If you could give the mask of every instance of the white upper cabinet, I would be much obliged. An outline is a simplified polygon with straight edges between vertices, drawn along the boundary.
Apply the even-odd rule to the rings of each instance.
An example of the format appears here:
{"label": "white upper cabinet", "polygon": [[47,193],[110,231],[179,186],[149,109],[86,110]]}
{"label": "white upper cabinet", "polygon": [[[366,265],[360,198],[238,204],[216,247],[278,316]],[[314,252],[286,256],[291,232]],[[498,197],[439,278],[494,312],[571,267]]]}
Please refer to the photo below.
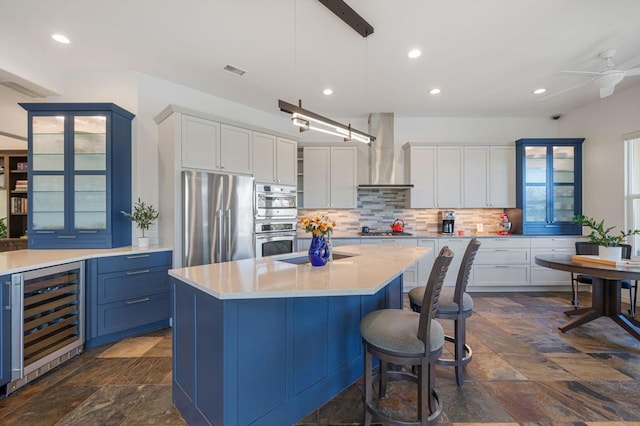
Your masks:
{"label": "white upper cabinet", "polygon": [[250,130],[222,123],[220,131],[220,170],[225,172],[245,174],[252,174],[253,165],[252,134]]}
{"label": "white upper cabinet", "polygon": [[511,146],[464,146],[464,207],[489,207],[506,208],[515,207],[515,147]]}
{"label": "white upper cabinet", "polygon": [[214,121],[184,114],[182,118],[182,142],[181,146],[182,158],[182,167],[224,172],[246,174],[252,174],[252,135],[250,130],[219,123]]}
{"label": "white upper cabinet", "polygon": [[355,146],[339,147],[329,147],[304,147],[303,154],[304,174],[303,178],[304,208],[356,208],[357,204],[357,151]]}
{"label": "white upper cabinet", "polygon": [[413,146],[405,145],[405,182],[411,183],[415,186],[409,191],[408,198],[408,208],[433,208],[437,207],[436,191],[436,171],[437,146]]}
{"label": "white upper cabinet", "polygon": [[408,208],[447,208],[462,207],[463,148],[459,146],[416,146],[407,144],[403,147],[405,151],[405,180],[415,186],[410,190]]}
{"label": "white upper cabinet", "polygon": [[254,162],[253,173],[257,182],[266,183],[276,183],[290,185],[297,185],[296,173],[297,153],[297,145],[296,141],[257,132],[253,132],[253,154]]}
{"label": "white upper cabinet", "polygon": [[463,207],[463,148],[459,146],[439,146],[437,152],[437,206],[440,208],[446,208]]}
{"label": "white upper cabinet", "polygon": [[181,146],[182,160],[182,167],[209,170],[219,170],[220,166],[219,156],[220,134],[220,124],[217,122],[187,115],[182,115],[182,142]]}

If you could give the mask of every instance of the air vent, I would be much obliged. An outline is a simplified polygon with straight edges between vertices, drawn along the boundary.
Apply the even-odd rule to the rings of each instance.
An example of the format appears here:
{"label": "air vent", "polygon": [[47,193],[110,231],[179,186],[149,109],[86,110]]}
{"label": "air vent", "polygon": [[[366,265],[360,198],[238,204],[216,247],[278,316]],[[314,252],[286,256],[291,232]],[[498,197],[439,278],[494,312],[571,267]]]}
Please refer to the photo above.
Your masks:
{"label": "air vent", "polygon": [[22,85],[14,82],[8,81],[2,81],[0,84],[8,88],[32,98],[46,98],[47,94],[40,93],[33,90],[29,89]]}
{"label": "air vent", "polygon": [[243,76],[246,72],[246,71],[230,65],[226,65],[224,68],[224,70],[230,73],[234,74],[238,76]]}

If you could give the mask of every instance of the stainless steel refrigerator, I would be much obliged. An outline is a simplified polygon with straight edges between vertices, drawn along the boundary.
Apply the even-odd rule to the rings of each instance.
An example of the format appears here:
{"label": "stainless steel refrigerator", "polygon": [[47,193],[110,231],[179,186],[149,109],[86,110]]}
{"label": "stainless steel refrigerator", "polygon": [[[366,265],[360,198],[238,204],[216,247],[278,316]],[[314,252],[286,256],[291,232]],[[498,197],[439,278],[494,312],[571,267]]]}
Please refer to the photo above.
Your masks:
{"label": "stainless steel refrigerator", "polygon": [[254,229],[254,177],[191,171],[183,171],[183,266],[191,266],[251,258],[255,256]]}

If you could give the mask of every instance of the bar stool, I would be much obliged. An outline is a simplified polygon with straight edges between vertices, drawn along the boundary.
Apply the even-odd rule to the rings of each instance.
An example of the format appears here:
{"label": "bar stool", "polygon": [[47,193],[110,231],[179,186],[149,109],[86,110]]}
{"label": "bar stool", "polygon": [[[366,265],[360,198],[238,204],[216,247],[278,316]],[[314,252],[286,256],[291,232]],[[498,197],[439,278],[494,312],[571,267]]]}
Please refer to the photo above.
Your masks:
{"label": "bar stool", "polygon": [[[368,314],[361,320],[360,327],[365,353],[364,372],[364,389],[365,425],[370,425],[373,417],[392,424],[413,425],[426,425],[438,418],[442,412],[442,405],[435,390],[435,363],[441,354],[444,343],[444,331],[441,325],[433,319],[444,279],[453,255],[449,247],[443,247],[432,268],[429,279],[426,285],[422,305],[431,307],[419,313],[398,309],[383,309]],[[385,397],[388,381],[408,380],[418,384],[418,422],[406,422],[391,418],[373,405],[374,382],[379,382],[379,395],[381,399]],[[410,370],[388,370],[389,364],[411,367],[416,367],[417,374],[413,374]],[[379,359],[379,373],[373,374],[373,356]]]}
{"label": "bar stool", "polygon": [[[464,384],[463,373],[464,366],[470,362],[472,357],[472,350],[466,342],[466,318],[472,315],[473,305],[473,300],[466,290],[471,271],[480,243],[477,239],[473,238],[469,243],[466,249],[459,269],[455,289],[443,288],[440,297],[435,317],[441,319],[452,319],[454,323],[454,336],[445,336],[445,340],[454,344],[454,359],[440,358],[437,363],[441,365],[454,366],[457,384],[460,388]],[[409,293],[410,306],[416,313],[421,311],[423,295],[425,291],[424,287],[413,288]]]}

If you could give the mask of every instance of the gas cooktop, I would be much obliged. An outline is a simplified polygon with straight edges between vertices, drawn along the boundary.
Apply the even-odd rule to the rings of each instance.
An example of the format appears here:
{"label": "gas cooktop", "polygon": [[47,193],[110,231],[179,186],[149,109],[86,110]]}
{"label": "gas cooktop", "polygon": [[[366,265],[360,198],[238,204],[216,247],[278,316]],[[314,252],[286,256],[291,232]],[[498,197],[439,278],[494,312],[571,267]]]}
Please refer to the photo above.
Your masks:
{"label": "gas cooktop", "polygon": [[366,237],[368,236],[372,237],[389,236],[412,236],[413,234],[405,232],[377,231],[370,231],[372,232],[364,233],[360,232],[359,235],[362,236]]}

